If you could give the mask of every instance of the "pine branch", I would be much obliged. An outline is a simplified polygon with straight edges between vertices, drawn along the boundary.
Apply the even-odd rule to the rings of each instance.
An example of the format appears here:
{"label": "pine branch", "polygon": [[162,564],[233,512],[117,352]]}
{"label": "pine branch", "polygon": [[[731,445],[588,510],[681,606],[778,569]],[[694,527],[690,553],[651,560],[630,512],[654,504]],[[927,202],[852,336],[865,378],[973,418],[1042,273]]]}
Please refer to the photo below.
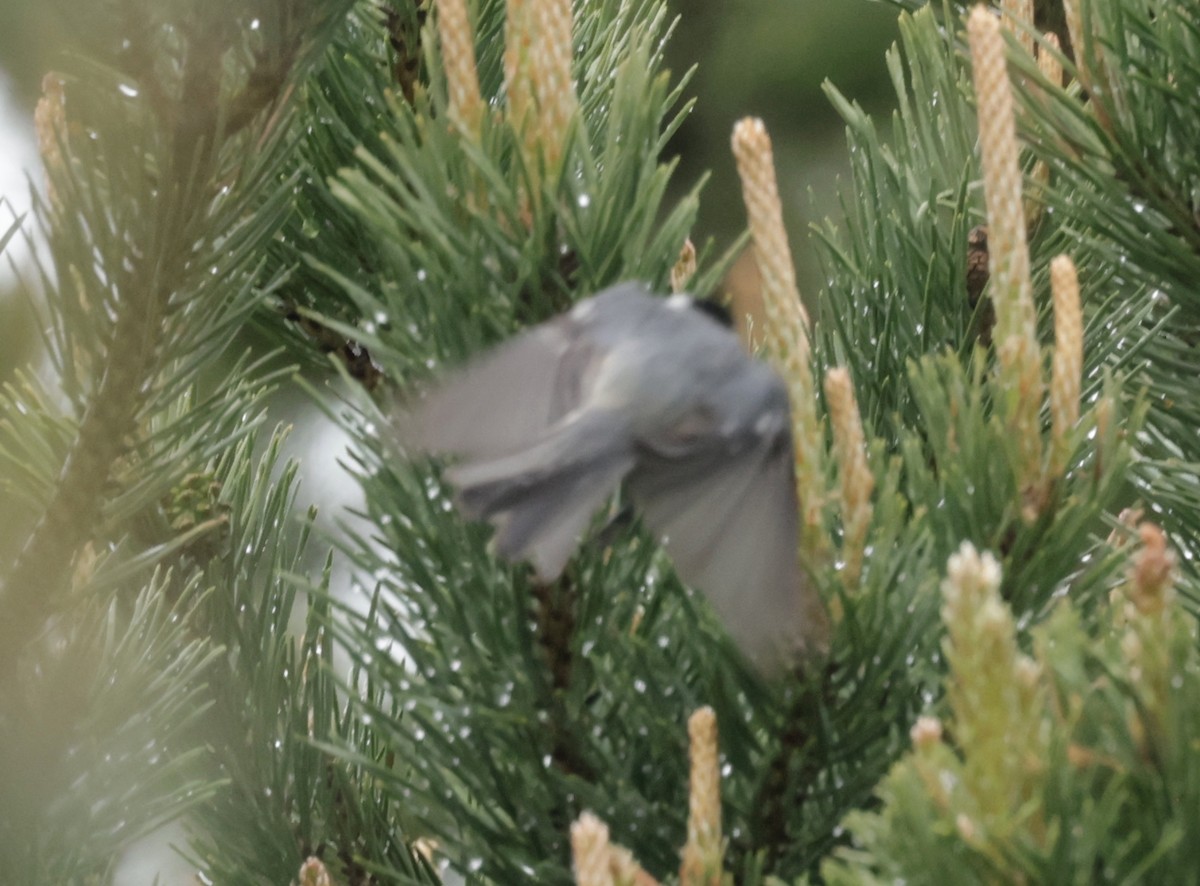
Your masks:
{"label": "pine branch", "polygon": [[[225,640],[225,653],[214,663],[209,684],[214,708],[195,736],[211,753],[226,782],[191,816],[192,856],[213,882],[288,882],[302,859],[312,856],[324,862],[341,884],[372,883],[372,867],[386,863],[393,872],[391,882],[428,883],[435,881],[404,837],[404,806],[375,790],[373,772],[384,752],[373,754],[369,765],[354,768],[328,751],[331,744],[349,740],[366,752],[376,740],[369,725],[352,718],[338,695],[333,670],[333,639],[324,627],[329,618],[328,584],[331,560],[327,557],[320,577],[308,580],[306,562],[313,512],[296,528],[297,463],[280,464],[283,434],[275,434],[259,458],[253,436],[226,452],[209,475],[220,490],[229,528],[221,549],[193,556],[207,582],[223,591],[206,599],[190,629]],[[316,592],[306,610],[299,588],[310,583]],[[298,639],[290,633],[291,625],[302,615],[303,629]]]}
{"label": "pine branch", "polygon": [[[171,386],[185,385],[188,350],[213,349],[213,334],[253,300],[249,285],[242,301],[229,300],[208,271],[226,271],[233,279],[247,274],[252,250],[270,234],[271,214],[264,210],[247,226],[250,202],[260,199],[253,187],[270,168],[275,151],[267,150],[260,166],[229,154],[240,131],[255,117],[265,123],[251,138],[280,145],[263,110],[280,103],[286,66],[264,80],[261,64],[251,68],[243,86],[231,84],[223,66],[239,33],[223,19],[181,19],[177,77],[160,83],[156,69],[92,70],[92,81],[73,80],[67,95],[47,95],[42,143],[57,147],[48,157],[52,199],[37,208],[54,253],[56,272],[41,274],[49,293],[61,284],[78,286],[76,307],[55,318],[55,356],[68,391],[81,416],[39,518],[4,578],[3,596],[7,611],[0,674],[9,677],[22,650],[56,606],[75,552],[93,533],[118,464],[138,435],[140,419],[152,408],[169,358],[175,371]],[[295,62],[303,28],[283,17],[280,61]],[[164,45],[132,43],[128,55],[134,59],[155,59]],[[205,319],[214,325],[201,336],[191,324]],[[120,126],[102,118],[102,107],[118,115]],[[91,249],[99,253],[99,263],[83,258]],[[99,380],[93,390],[83,380],[89,375]]]}
{"label": "pine branch", "polygon": [[[847,231],[826,230],[831,280],[815,342],[819,365],[847,362],[864,413],[853,462],[877,482],[864,527],[830,510],[815,529],[841,518],[842,540],[867,552],[855,581],[844,581],[833,564],[813,563],[814,581],[829,591],[837,622],[831,668],[808,684],[766,688],[739,670],[705,618],[662,572],[647,539],[626,533],[582,552],[572,574],[574,621],[547,618],[562,602],[487,556],[478,527],[465,527],[449,509],[437,474],[406,464],[379,435],[388,418],[367,404],[329,406],[356,438],[355,470],[367,495],[367,529],[356,527],[345,550],[374,588],[378,608],[368,615],[347,613],[338,634],[363,673],[372,673],[403,715],[396,723],[389,704],[369,695],[360,704],[401,760],[422,759],[421,769],[380,771],[388,790],[410,799],[416,833],[436,836],[450,865],[503,880],[531,876],[553,883],[567,877],[564,810],[594,809],[654,875],[672,869],[682,820],[665,754],[690,701],[710,701],[729,730],[725,746],[738,775],[729,786],[731,867],[793,875],[815,867],[837,842],[837,822],[865,802],[904,746],[903,736],[925,704],[937,703],[942,665],[934,593],[939,563],[969,534],[1003,551],[1015,608],[1037,618],[1067,584],[1090,607],[1105,591],[1112,566],[1080,567],[1096,550],[1103,517],[1119,500],[1130,450],[1120,434],[1119,388],[1096,373],[1079,398],[1104,397],[1077,427],[1052,433],[1038,399],[1024,429],[1039,445],[1016,439],[1000,403],[1013,398],[1012,374],[992,375],[986,351],[974,347],[966,271],[969,230],[983,217],[969,68],[930,13],[903,21],[907,75],[896,52],[891,63],[901,102],[895,144],[887,146],[862,114],[844,102],[858,157]],[[614,63],[616,86],[598,101],[590,81],[578,86],[579,116],[562,161],[579,176],[557,180],[526,130],[508,121],[498,96],[475,126],[456,122],[441,60],[431,55],[429,92],[390,106],[389,137],[335,179],[330,189],[355,218],[378,265],[364,269],[324,252],[310,267],[325,278],[323,323],[365,346],[397,381],[479,349],[518,323],[540,319],[619,273],[664,283],[678,253],[686,205],[651,233],[664,173],[657,161],[669,89],[647,93],[641,42],[656,15],[611,30],[612,10],[595,9],[576,30],[598,29],[622,41],[575,62],[597,72]],[[1085,371],[1126,369],[1129,343],[1142,346],[1145,313],[1122,318],[1119,340],[1087,340]],[[1019,284],[1040,295],[1053,236],[1035,241],[1034,275]],[[997,298],[997,327],[1042,334],[1051,322],[1014,324]],[[1037,350],[1012,363],[1023,377],[1045,377]],[[497,63],[477,36],[481,93]],[[1048,477],[1039,457],[1052,443],[1068,453]],[[496,30],[485,10],[477,10],[476,34]],[[1091,429],[1098,435],[1095,452],[1079,445]],[[548,674],[538,633],[554,653]],[[1023,208],[1020,191],[1004,198]]]}
{"label": "pine branch", "polygon": [[[321,27],[261,47],[248,37],[228,94],[217,65],[180,63],[182,81],[157,85],[140,37],[121,69],[141,99],[117,104],[150,146],[139,153],[86,155],[69,132],[53,139],[62,166],[45,212],[55,226],[53,353],[72,414],[32,383],[9,386],[0,449],[22,501],[56,512],[70,455],[92,422],[121,432],[98,451],[79,508],[103,517],[61,530],[62,561],[92,535],[113,543],[101,569],[54,602],[140,585],[152,563],[172,565],[152,590],[182,606],[212,585],[170,643],[212,635],[225,652],[204,662],[208,694],[186,695],[173,677],[161,696],[212,699],[214,715],[188,737],[211,748],[227,782],[205,781],[192,852],[213,880],[332,878],[339,882],[431,882],[435,865],[500,882],[569,882],[571,821],[590,808],[633,853],[606,853],[609,876],[673,875],[686,839],[689,878],[733,871],[747,884],[819,870],[829,879],[1070,874],[1101,862],[1131,878],[1153,871],[1193,835],[1175,820],[1162,786],[1193,781],[1186,741],[1192,718],[1166,688],[1195,655],[1193,629],[1168,599],[1169,546],[1147,530],[1134,574],[1121,576],[1129,551],[1101,537],[1137,490],[1183,532],[1195,530],[1190,332],[1167,329],[1191,309],[1179,271],[1190,267],[1182,213],[1190,173],[1178,145],[1154,159],[1133,131],[1143,109],[1173,146],[1191,127],[1160,82],[1163,57],[1186,84],[1193,68],[1183,13],[1153,17],[1132,0],[1107,0],[1079,42],[1078,87],[1062,87],[1027,53],[1031,31],[1008,15],[1008,66],[991,46],[991,87],[1014,89],[1027,145],[1010,151],[1004,173],[982,190],[974,75],[951,3],[902,19],[902,45],[888,58],[899,101],[892,138],[830,89],[847,122],[855,176],[843,195],[847,219],[818,231],[829,280],[811,338],[814,368],[831,370],[823,403],[809,380],[816,534],[833,557],[809,562],[833,618],[828,668],[768,686],[744,669],[712,615],[679,584],[651,537],[635,524],[596,531],[560,584],[548,588],[490,557],[485,531],[454,514],[436,468],[408,463],[389,438],[389,414],[356,388],[344,402],[318,395],[354,439],[349,466],[366,497],[341,546],[362,586],[339,604],[301,558],[308,531],[281,531],[294,504],[294,466],[276,474],[277,440],[256,460],[251,426],[270,374],[255,363],[234,367],[246,383],[214,398],[193,393],[194,374],[250,311],[297,355],[335,354],[378,400],[621,277],[640,277],[665,290],[694,220],[697,191],[668,206],[665,141],[688,108],[659,66],[668,26],[661,2],[548,4],[506,28],[507,4],[489,1],[432,8],[363,5],[346,21],[310,82],[293,79]],[[688,836],[721,831],[686,813],[683,721],[706,703],[722,725],[724,856]],[[940,600],[935,587],[965,537],[998,557],[975,606]],[[153,328],[164,340],[130,365],[128,389],[104,394],[119,332],[139,342]],[[184,806],[149,778],[139,796],[151,822]],[[299,587],[313,592],[301,642],[285,636]],[[1076,257],[1081,310],[1061,294],[1061,272],[1064,251]],[[958,771],[963,790],[947,800],[928,776],[934,765]],[[1167,820],[1165,837],[1107,847],[1095,833],[1153,833]],[[710,291],[722,266],[702,251],[694,289]],[[1086,840],[1051,825],[1085,809]],[[335,638],[353,665],[345,676],[328,671]],[[1024,236],[1030,269],[1002,274]],[[196,103],[198,120],[171,117],[177,96]],[[1105,604],[1118,586],[1137,614]],[[1136,780],[1137,798],[1125,797],[1112,773]],[[1154,211],[1145,232],[1130,196]],[[295,129],[281,103],[294,82]],[[1145,400],[1126,394],[1144,378],[1153,383]],[[871,856],[849,852],[844,824]],[[517,36],[549,51],[532,59]],[[1177,305],[1146,296],[1160,284]],[[242,167],[247,144],[265,157]],[[140,297],[146,316],[123,319]],[[1026,741],[997,746],[1006,729]],[[802,346],[781,333],[784,354]]]}
{"label": "pine branch", "polygon": [[[1160,502],[1162,524],[1185,553],[1181,589],[1196,604],[1195,552],[1200,549],[1200,526],[1190,505],[1191,465],[1200,459],[1191,429],[1199,418],[1186,391],[1197,319],[1193,282],[1200,267],[1200,232],[1193,183],[1198,175],[1194,153],[1183,148],[1199,135],[1195,116],[1183,112],[1179,97],[1200,80],[1195,34],[1200,22],[1194,10],[1167,3],[1141,4],[1113,1],[1070,4],[1076,13],[1076,59],[1062,58],[1071,81],[1066,87],[1037,75],[1022,58],[1016,62],[1034,86],[1023,93],[1025,136],[1048,170],[1049,182],[1044,199],[1061,220],[1061,228],[1080,264],[1083,283],[1113,294],[1096,318],[1141,316],[1148,330],[1142,342],[1124,344],[1126,366],[1139,366],[1152,393],[1144,455],[1135,475],[1139,492],[1148,502]],[[1101,340],[1110,334],[1089,323]]]}
{"label": "pine branch", "polygon": [[[94,599],[76,607],[77,618],[56,627],[56,655],[43,657],[38,675],[23,674],[20,685],[8,687],[0,732],[6,751],[0,770],[0,794],[5,798],[0,818],[0,864],[36,882],[77,882],[105,875],[128,845],[208,798],[215,788],[204,769],[202,752],[189,742],[189,734],[203,717],[207,705],[204,684],[217,653],[201,638],[180,644],[177,624],[194,617],[204,595],[195,579],[187,584],[178,604],[168,602],[167,591],[176,577],[161,571],[129,601],[129,610]],[[107,567],[103,558],[92,554],[86,568],[103,573]]]}
{"label": "pine branch", "polygon": [[[39,270],[53,379],[46,383],[26,375],[6,388],[0,401],[0,460],[5,488],[37,518],[19,557],[5,570],[0,726],[8,754],[0,783],[0,849],[6,870],[19,870],[33,882],[72,882],[106,878],[131,841],[221,795],[202,736],[223,668],[215,646],[221,642],[241,662],[258,661],[241,623],[214,621],[226,594],[260,595],[267,579],[237,554],[286,523],[287,487],[260,513],[248,514],[231,491],[260,469],[248,456],[266,390],[281,377],[266,361],[234,360],[227,378],[202,377],[284,270],[262,268],[261,256],[287,207],[291,184],[279,171],[289,146],[288,87],[326,40],[337,11],[272,0],[253,9],[144,9],[122,50],[78,59],[72,72],[51,80],[37,117],[50,187],[35,209],[48,239],[49,259]],[[235,565],[235,576],[219,583],[202,566],[219,559]],[[276,653],[291,644],[277,624]]]}
{"label": "pine branch", "polygon": [[822,866],[822,875],[833,884],[899,878],[921,882],[1063,881],[1104,872],[1107,878],[1173,879],[1190,868],[1192,821],[1180,813],[1195,785],[1194,754],[1178,753],[1196,720],[1195,683],[1187,677],[1197,654],[1194,623],[1172,599],[1174,559],[1159,528],[1142,523],[1140,544],[1125,579],[1091,634],[1073,608],[1063,605],[1035,632],[1034,657],[1023,655],[1016,646],[1011,614],[996,592],[1000,574],[995,561],[966,545],[948,564],[943,615],[948,627],[950,719],[922,718],[912,730],[913,749],[881,785],[882,810],[855,814],[848,821],[859,846]]}

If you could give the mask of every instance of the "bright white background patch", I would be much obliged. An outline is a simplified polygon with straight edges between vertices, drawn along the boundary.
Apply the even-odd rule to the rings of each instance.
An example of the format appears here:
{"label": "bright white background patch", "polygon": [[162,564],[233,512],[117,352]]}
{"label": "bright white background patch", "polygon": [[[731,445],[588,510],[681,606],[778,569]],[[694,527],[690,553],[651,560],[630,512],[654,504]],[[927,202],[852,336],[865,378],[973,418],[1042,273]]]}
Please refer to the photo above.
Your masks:
{"label": "bright white background patch", "polygon": [[[14,218],[29,211],[31,204],[29,178],[40,184],[40,160],[37,153],[31,114],[13,100],[9,79],[0,70],[0,203],[0,231],[6,231]],[[19,233],[8,245],[0,261],[0,290],[13,284],[12,264],[23,265],[28,262],[28,244]],[[27,215],[23,228],[28,234],[32,229]]]}

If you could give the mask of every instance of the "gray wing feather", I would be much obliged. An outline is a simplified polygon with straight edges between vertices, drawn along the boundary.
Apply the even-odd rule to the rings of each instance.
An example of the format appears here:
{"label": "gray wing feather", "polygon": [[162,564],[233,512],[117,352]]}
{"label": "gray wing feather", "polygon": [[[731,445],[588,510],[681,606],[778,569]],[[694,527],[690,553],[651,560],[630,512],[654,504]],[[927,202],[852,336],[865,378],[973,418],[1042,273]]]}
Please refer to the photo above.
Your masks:
{"label": "gray wing feather", "polygon": [[608,498],[632,463],[632,458],[614,453],[596,461],[571,467],[555,474],[524,496],[520,504],[494,519],[498,529],[495,542],[498,553],[510,561],[528,557],[542,581],[552,580],[561,573],[598,507]]}
{"label": "gray wing feather", "polygon": [[778,670],[802,651],[814,652],[826,645],[827,624],[820,600],[808,585],[798,561],[798,518],[790,446],[772,448],[766,439],[756,449],[712,465],[709,473],[672,471],[664,466],[630,476],[630,490],[648,525],[661,536],[681,578],[703,592],[741,650],[764,671]]}
{"label": "gray wing feather", "polygon": [[437,383],[419,399],[402,407],[395,421],[401,441],[412,450],[476,457],[516,451],[542,436],[551,425],[578,403],[580,382],[589,348],[580,347],[572,323],[548,323],[501,345]]}
{"label": "gray wing feather", "polygon": [[448,469],[445,476],[456,489],[459,508],[470,517],[489,519],[496,527],[495,545],[498,553],[507,560],[530,559],[542,580],[554,579],[562,570],[596,509],[602,504],[633,465],[634,458],[627,431],[617,417],[603,413],[585,413],[555,426],[541,439],[518,452],[460,463]]}

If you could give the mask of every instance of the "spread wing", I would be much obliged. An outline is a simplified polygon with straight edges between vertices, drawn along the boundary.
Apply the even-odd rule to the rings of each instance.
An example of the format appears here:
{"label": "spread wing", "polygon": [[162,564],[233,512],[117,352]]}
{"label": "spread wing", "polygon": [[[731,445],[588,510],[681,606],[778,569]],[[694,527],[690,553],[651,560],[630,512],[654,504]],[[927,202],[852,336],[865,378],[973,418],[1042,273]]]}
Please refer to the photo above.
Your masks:
{"label": "spread wing", "polygon": [[634,462],[627,433],[614,416],[581,407],[593,362],[602,350],[586,333],[576,314],[562,315],[488,351],[433,386],[400,413],[395,425],[407,449],[457,457],[457,463],[446,471],[460,511],[470,519],[486,519],[498,529],[493,540],[498,554],[511,561],[529,559],[545,581],[559,575],[597,507],[608,497]]}
{"label": "spread wing", "polygon": [[410,450],[478,458],[489,458],[522,450],[545,435],[559,420],[583,403],[594,374],[592,370],[611,348],[645,327],[645,320],[662,311],[662,301],[650,295],[641,284],[619,284],[577,304],[573,309],[487,351],[427,389],[423,396],[401,405],[395,424],[401,441]]}
{"label": "spread wing", "polygon": [[542,580],[550,580],[560,574],[597,508],[609,497],[634,462],[628,435],[616,417],[602,413],[584,413],[558,424],[542,439],[517,452],[495,458],[474,460],[452,466],[446,475],[457,490],[456,501],[462,513],[473,519],[489,519],[498,529],[494,540],[497,552],[510,561],[530,559]]}
{"label": "spread wing", "polygon": [[827,644],[827,622],[820,599],[808,583],[797,558],[798,510],[794,485],[792,452],[786,437],[765,436],[739,452],[714,452],[709,458],[678,460],[649,454],[629,477],[629,491],[649,527],[661,536],[681,578],[704,593],[741,650],[764,671],[777,671],[794,659],[796,652],[817,652]]}
{"label": "spread wing", "polygon": [[579,403],[584,376],[595,349],[579,335],[579,326],[564,316],[535,328],[496,347],[436,383],[421,396],[402,406],[395,421],[402,442],[412,450],[472,457],[491,457],[518,450],[543,436],[550,427]]}

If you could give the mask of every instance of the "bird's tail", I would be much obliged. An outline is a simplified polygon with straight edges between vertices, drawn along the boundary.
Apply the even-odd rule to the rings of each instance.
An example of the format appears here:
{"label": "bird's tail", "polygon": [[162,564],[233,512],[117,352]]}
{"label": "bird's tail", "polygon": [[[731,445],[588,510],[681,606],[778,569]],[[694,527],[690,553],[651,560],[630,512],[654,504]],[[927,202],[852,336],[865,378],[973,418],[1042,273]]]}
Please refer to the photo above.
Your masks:
{"label": "bird's tail", "polygon": [[460,463],[449,469],[446,476],[456,489],[458,508],[471,519],[489,519],[497,528],[494,544],[499,555],[511,561],[528,558],[544,581],[559,576],[596,509],[607,499],[633,465],[633,449],[614,416],[594,413],[568,417],[530,445],[503,456]]}

